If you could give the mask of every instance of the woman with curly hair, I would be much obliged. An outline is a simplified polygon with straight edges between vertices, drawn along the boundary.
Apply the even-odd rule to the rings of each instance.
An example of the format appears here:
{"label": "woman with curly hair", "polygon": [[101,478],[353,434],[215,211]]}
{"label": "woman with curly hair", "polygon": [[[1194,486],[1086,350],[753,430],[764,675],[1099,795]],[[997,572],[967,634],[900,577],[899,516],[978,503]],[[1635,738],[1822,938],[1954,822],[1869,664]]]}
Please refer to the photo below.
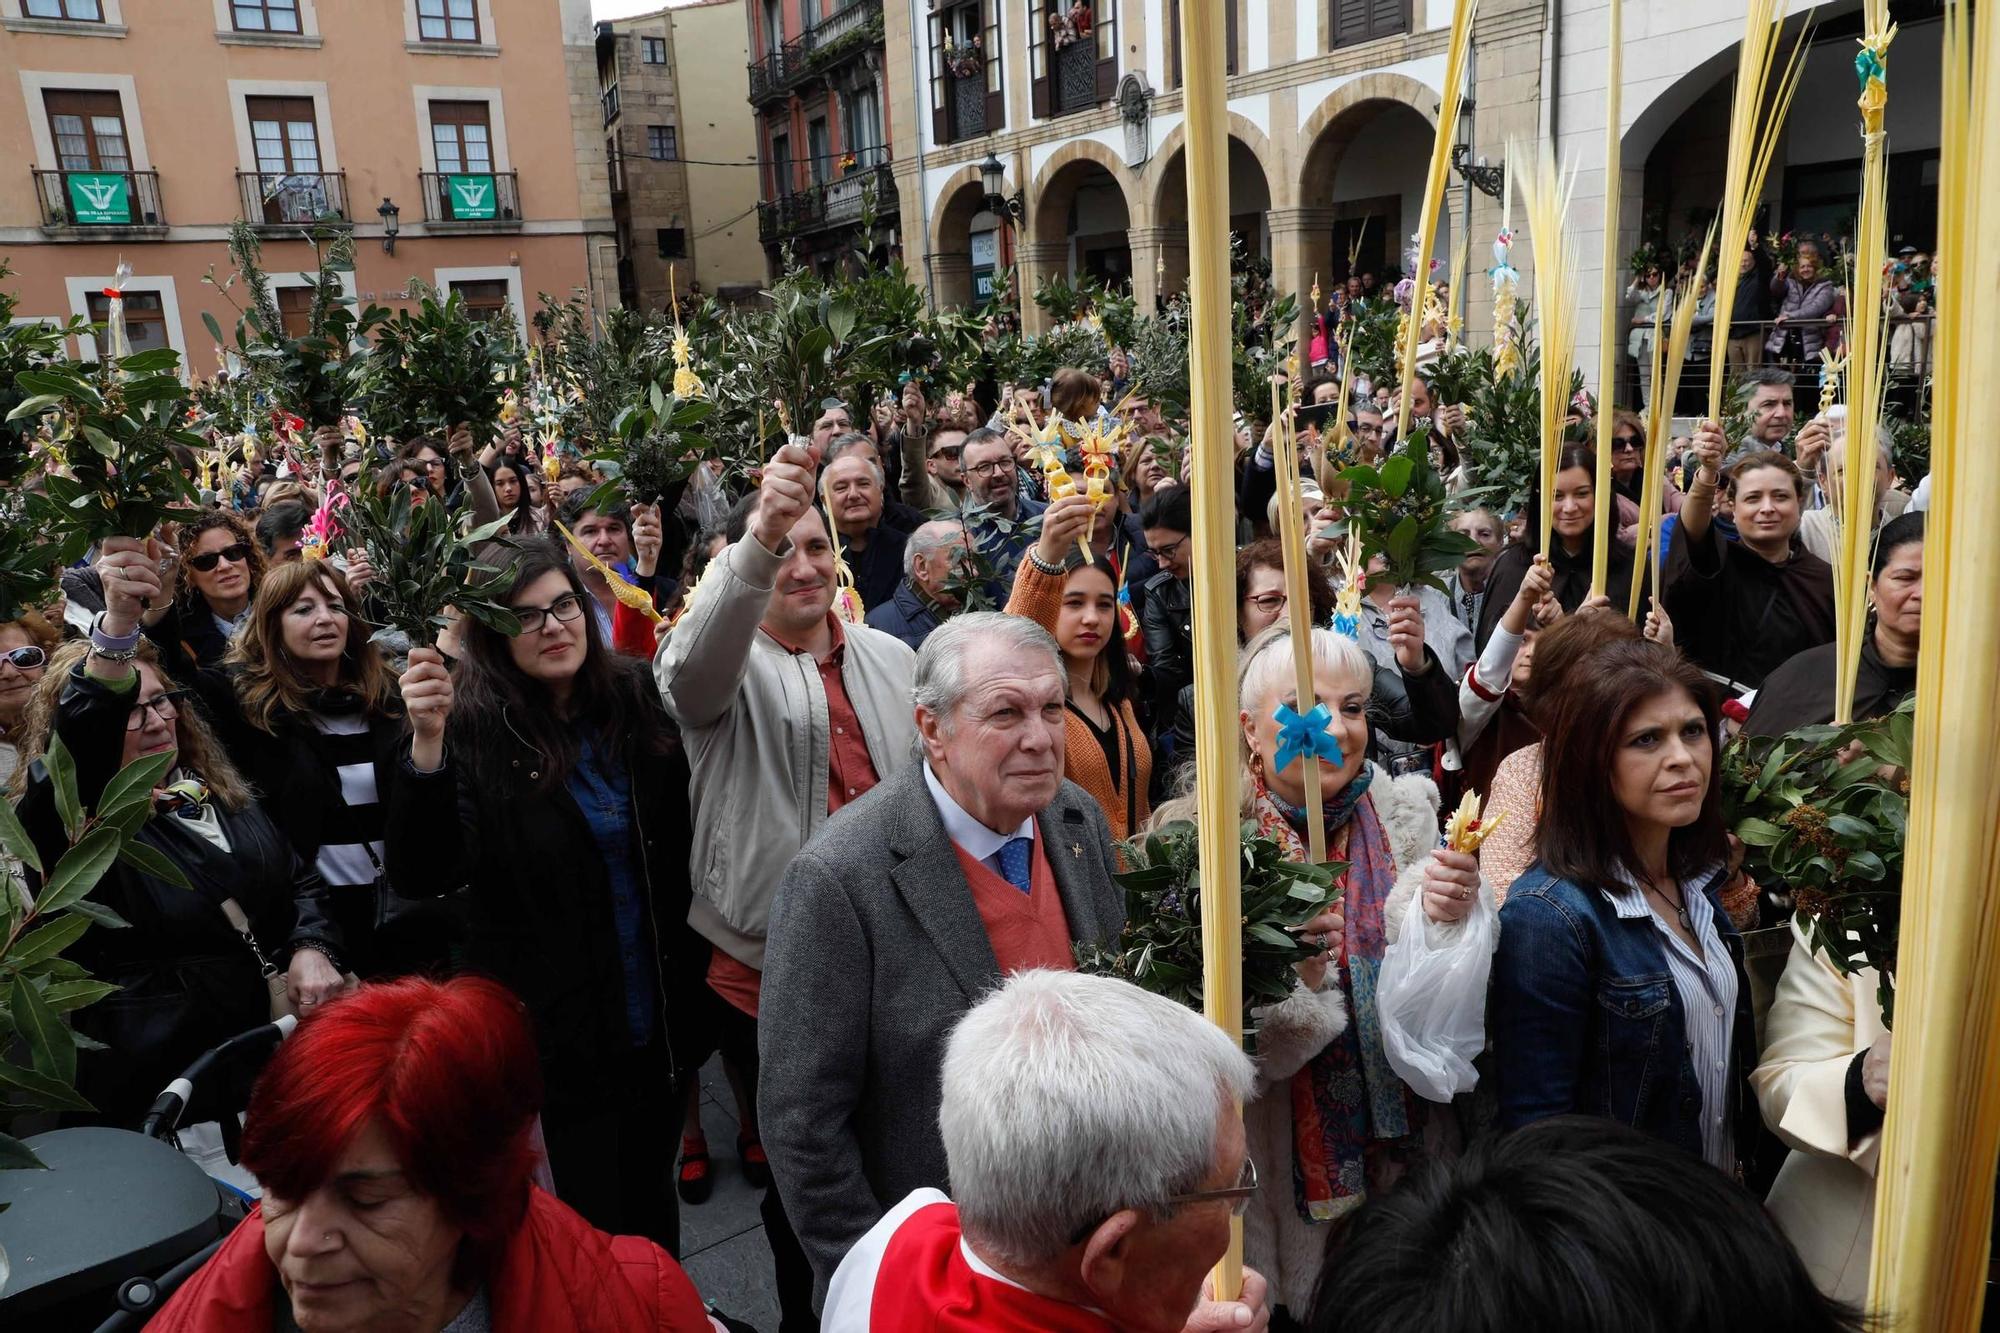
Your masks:
{"label": "woman with curly hair", "polygon": [[217,666],[243,625],[267,564],[250,522],[234,512],[215,509],[180,527],[176,541],[177,588],[173,602],[146,610],[146,634],[164,648],[170,643],[181,646],[189,658],[201,667]]}
{"label": "woman with curly hair", "polygon": [[9,782],[18,762],[18,738],[25,710],[36,683],[43,678],[47,661],[61,641],[59,625],[54,625],[40,612],[25,609],[14,619],[0,624],[0,788]]}

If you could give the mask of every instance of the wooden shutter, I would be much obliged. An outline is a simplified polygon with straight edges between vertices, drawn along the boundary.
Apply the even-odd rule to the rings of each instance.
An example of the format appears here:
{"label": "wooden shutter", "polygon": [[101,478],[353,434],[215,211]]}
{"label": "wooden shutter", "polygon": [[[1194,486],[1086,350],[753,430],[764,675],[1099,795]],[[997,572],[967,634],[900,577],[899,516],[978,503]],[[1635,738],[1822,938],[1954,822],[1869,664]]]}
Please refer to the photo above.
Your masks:
{"label": "wooden shutter", "polygon": [[1117,75],[1116,0],[1092,0],[1095,19],[1093,38],[1097,44],[1098,57],[1095,70],[1095,94],[1099,103],[1110,101],[1116,94]]}
{"label": "wooden shutter", "polygon": [[1048,4],[1058,3],[1062,0],[1029,0],[1028,10],[1031,87],[1031,114],[1038,119],[1050,116],[1051,106],[1050,47],[1048,41]]}
{"label": "wooden shutter", "polygon": [[945,39],[950,33],[951,10],[932,10],[928,18],[929,42],[929,91],[934,141],[940,144],[952,142],[954,137],[946,104],[946,84],[943,49]]}
{"label": "wooden shutter", "polygon": [[1181,10],[1181,0],[1169,0],[1167,20],[1169,24],[1167,38],[1171,53],[1170,68],[1171,80],[1168,86],[1175,89],[1181,88],[1183,81]]}
{"label": "wooden shutter", "polygon": [[110,91],[45,90],[43,94],[58,160],[54,165],[63,170],[124,171],[132,169],[128,136],[124,127],[119,93]]}
{"label": "wooden shutter", "polygon": [[1223,0],[1225,23],[1225,71],[1227,75],[1234,75],[1239,72],[1238,55],[1239,31],[1239,5],[1243,0]]}
{"label": "wooden shutter", "polygon": [[1410,22],[1410,0],[1333,0],[1334,46],[1339,47],[1409,32]]}
{"label": "wooden shutter", "polygon": [[1002,77],[1000,16],[1003,0],[981,0],[980,11],[983,16],[983,35],[982,47],[986,55],[986,131],[990,134],[1003,129],[1006,123],[1005,106],[1005,84]]}

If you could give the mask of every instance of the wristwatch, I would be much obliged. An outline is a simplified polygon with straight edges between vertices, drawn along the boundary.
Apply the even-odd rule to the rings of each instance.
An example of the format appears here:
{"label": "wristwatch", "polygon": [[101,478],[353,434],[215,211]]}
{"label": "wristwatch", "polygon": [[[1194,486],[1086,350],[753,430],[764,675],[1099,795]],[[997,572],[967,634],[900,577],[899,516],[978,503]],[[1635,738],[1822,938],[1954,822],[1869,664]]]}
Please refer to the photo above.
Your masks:
{"label": "wristwatch", "polygon": [[129,662],[136,658],[142,635],[140,629],[135,627],[127,636],[114,636],[103,629],[104,612],[99,612],[92,620],[89,636],[93,654],[105,660],[121,662]]}

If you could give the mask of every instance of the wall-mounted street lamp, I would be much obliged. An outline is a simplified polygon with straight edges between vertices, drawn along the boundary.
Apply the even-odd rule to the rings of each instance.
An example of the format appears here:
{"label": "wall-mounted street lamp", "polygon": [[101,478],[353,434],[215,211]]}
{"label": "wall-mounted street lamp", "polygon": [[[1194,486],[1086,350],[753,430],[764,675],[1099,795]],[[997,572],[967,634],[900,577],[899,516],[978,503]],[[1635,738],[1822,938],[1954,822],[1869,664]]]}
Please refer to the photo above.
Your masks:
{"label": "wall-mounted street lamp", "polygon": [[1005,196],[1001,193],[1004,186],[1004,166],[991,152],[979,166],[985,197],[984,203],[985,209],[1018,225],[1025,220],[1025,190],[1018,190],[1011,196]]}
{"label": "wall-mounted street lamp", "polygon": [[1490,165],[1484,155],[1473,158],[1469,145],[1461,143],[1453,146],[1452,164],[1461,177],[1483,193],[1495,199],[1503,198],[1506,187],[1505,163]]}
{"label": "wall-mounted street lamp", "polygon": [[399,233],[399,208],[391,198],[385,196],[376,211],[382,222],[383,230],[383,246],[385,253],[393,255],[396,239]]}

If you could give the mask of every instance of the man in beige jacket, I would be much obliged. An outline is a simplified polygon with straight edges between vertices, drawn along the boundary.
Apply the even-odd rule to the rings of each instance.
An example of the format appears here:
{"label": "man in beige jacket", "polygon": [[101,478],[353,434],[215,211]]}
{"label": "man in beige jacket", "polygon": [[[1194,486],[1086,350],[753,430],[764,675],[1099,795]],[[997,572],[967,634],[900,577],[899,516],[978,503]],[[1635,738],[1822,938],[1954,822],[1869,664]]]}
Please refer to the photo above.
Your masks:
{"label": "man in beige jacket", "polygon": [[[837,580],[826,522],[813,506],[819,448],[798,441],[781,449],[767,466],[760,490],[732,514],[726,546],[657,650],[654,672],[668,711],[681,728],[690,764],[692,927],[714,946],[706,980],[716,995],[717,1046],[746,1079],[745,1096],[756,1096],[757,1014],[772,898],[791,859],[829,817],[913,760],[915,731],[910,699],[915,655],[900,639],[864,625],[843,623],[831,610]],[[774,1252],[785,1329],[810,1326],[811,1274],[773,1188],[764,1200],[765,1232]]]}

